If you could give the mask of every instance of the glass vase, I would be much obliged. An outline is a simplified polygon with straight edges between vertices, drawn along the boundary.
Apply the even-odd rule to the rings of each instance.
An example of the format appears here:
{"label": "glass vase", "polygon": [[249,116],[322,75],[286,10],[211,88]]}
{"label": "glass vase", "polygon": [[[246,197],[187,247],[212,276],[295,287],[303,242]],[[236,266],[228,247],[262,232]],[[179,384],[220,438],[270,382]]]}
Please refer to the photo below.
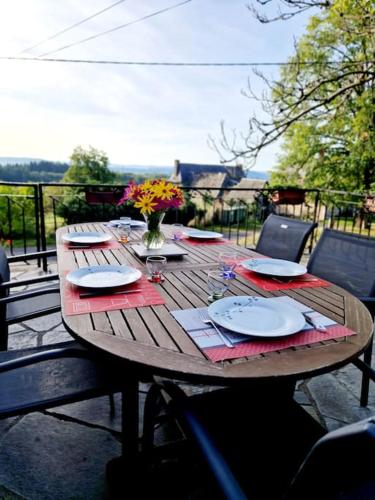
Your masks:
{"label": "glass vase", "polygon": [[144,217],[147,224],[147,229],[142,238],[143,243],[147,249],[160,249],[165,242],[165,236],[161,230],[161,224],[164,218],[165,212],[154,212],[148,215],[144,214]]}

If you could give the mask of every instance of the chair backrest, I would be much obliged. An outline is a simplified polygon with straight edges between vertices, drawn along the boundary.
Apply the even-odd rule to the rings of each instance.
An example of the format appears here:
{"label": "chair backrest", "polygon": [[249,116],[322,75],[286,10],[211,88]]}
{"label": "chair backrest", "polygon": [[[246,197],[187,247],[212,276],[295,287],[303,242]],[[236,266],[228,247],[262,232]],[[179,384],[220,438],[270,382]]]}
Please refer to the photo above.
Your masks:
{"label": "chair backrest", "polygon": [[375,296],[375,239],[371,239],[364,236],[329,229],[325,229],[316,246],[308,262],[308,271],[313,274],[329,281],[345,289],[357,297],[371,297]]}
{"label": "chair backrest", "polygon": [[319,440],[313,447],[303,463],[287,492],[284,500],[337,499],[343,500],[366,499],[375,499],[375,470],[372,459],[375,455],[375,418],[372,417],[330,432]]}
{"label": "chair backrest", "polygon": [[271,213],[265,221],[257,244],[255,250],[260,253],[269,257],[283,259],[299,263],[308,238],[318,224],[311,222],[307,222],[297,219],[279,216]]}

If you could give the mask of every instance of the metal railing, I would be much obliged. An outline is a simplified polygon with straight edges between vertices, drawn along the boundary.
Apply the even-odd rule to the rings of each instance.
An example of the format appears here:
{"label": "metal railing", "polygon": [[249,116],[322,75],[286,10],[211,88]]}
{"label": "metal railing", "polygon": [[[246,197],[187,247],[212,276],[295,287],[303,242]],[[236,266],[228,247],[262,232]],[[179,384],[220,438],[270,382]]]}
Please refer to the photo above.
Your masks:
{"label": "metal railing", "polygon": [[[315,240],[323,228],[328,227],[375,237],[374,209],[366,204],[369,194],[312,189],[304,190],[302,200],[276,200],[274,189],[214,188],[208,187],[182,187],[187,202],[178,210],[168,210],[164,222],[181,222],[186,225],[215,230],[223,233],[227,238],[247,247],[255,245],[264,220],[271,213],[298,218],[319,223],[319,229],[314,236]],[[55,183],[43,183],[35,184],[2,182],[0,186],[0,238],[3,245],[8,246],[11,255],[18,250],[25,253],[35,250],[45,250],[50,245],[54,245],[54,235],[58,227],[72,223],[109,220],[125,215],[140,218],[139,211],[131,207],[117,206],[117,202],[125,186],[117,185],[98,185]],[[308,247],[311,252],[314,241]],[[111,203],[111,192],[114,198]],[[104,201],[100,202],[101,194]]]}

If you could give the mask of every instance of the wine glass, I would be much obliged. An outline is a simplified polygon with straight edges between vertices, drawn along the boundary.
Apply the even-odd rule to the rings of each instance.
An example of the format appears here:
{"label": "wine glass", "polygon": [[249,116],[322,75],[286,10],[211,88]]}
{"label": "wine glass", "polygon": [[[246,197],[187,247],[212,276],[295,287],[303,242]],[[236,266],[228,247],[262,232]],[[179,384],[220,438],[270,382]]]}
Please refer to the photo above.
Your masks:
{"label": "wine glass", "polygon": [[211,294],[208,298],[208,301],[211,302],[222,298],[229,287],[228,279],[222,271],[214,270],[208,270],[207,273],[207,279],[208,289]]}
{"label": "wine glass", "polygon": [[238,255],[237,252],[231,251],[227,252],[219,252],[219,269],[224,275],[228,279],[232,279],[236,277],[234,270],[237,264]]}
{"label": "wine glass", "polygon": [[148,280],[157,283],[164,281],[164,276],[163,278],[162,273],[166,265],[167,259],[163,256],[149,256],[146,260],[146,266],[150,274]]}

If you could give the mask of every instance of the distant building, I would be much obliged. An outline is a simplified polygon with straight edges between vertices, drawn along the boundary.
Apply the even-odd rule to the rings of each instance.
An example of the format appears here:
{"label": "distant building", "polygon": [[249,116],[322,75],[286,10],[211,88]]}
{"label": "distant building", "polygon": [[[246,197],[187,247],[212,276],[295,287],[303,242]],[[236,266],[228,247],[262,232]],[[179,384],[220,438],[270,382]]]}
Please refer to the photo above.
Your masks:
{"label": "distant building", "polygon": [[[188,163],[182,163],[178,160],[175,160],[175,164],[174,171],[170,177],[170,181],[182,187],[191,188],[192,199],[197,208],[202,213],[201,218],[201,222],[210,221],[213,217],[227,223],[236,222],[245,218],[249,205],[254,202],[257,190],[262,189],[266,180],[248,179],[242,166],[209,165]],[[244,189],[238,192],[235,188]]]}
{"label": "distant building", "polygon": [[[242,166],[211,165],[187,163],[182,163],[178,160],[175,160],[174,172],[170,178],[170,181],[184,187],[196,187],[198,182],[202,187],[229,187],[234,185],[240,181],[245,175],[244,171]],[[205,180],[209,183],[204,186],[201,180]]]}

